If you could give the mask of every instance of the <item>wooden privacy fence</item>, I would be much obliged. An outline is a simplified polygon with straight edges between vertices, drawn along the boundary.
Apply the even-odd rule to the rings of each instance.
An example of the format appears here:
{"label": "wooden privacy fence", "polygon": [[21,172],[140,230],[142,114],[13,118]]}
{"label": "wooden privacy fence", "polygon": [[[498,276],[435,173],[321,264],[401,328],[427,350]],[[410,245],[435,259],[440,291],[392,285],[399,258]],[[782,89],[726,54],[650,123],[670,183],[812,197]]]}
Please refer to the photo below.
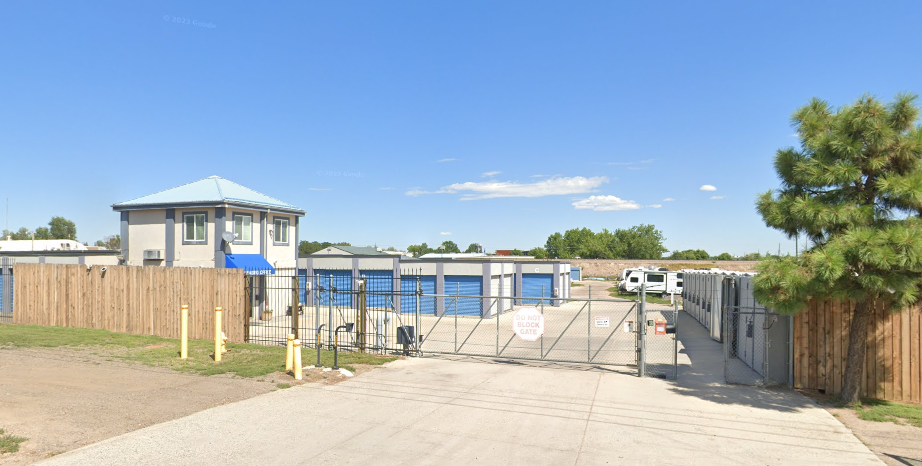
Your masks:
{"label": "wooden privacy fence", "polygon": [[178,338],[180,334],[180,309],[183,304],[189,304],[189,339],[212,339],[214,335],[214,307],[223,307],[223,330],[230,342],[244,342],[247,318],[245,276],[243,270],[233,269],[108,266],[104,273],[101,266],[46,264],[15,264],[13,271],[15,282],[13,323],[21,324],[102,329],[123,333]]}
{"label": "wooden privacy fence", "polygon": [[[862,396],[897,401],[922,403],[922,344],[919,339],[922,334],[922,313],[918,305],[893,313],[880,302],[875,307],[869,326],[866,355],[862,380]],[[794,388],[822,390],[829,394],[841,393],[847,351],[850,320],[854,312],[854,303],[848,302],[826,301],[822,302],[812,301],[808,310],[794,317]]]}

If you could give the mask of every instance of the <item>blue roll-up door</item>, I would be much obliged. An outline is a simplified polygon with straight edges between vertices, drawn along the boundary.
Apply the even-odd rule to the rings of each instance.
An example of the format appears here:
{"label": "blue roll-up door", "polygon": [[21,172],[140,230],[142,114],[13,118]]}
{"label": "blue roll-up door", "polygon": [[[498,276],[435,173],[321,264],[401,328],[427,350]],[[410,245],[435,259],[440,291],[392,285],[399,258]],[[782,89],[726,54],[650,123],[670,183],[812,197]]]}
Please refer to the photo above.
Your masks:
{"label": "blue roll-up door", "polygon": [[577,281],[581,280],[581,268],[579,267],[571,267],[571,280]]}
{"label": "blue roll-up door", "polygon": [[[482,290],[483,278],[479,276],[444,276],[445,295],[452,295],[483,296]],[[478,298],[451,298],[445,297],[445,314],[452,315],[457,311],[457,315],[478,316],[482,316],[482,299]]]}
{"label": "blue roll-up door", "polygon": [[395,305],[392,294],[394,290],[393,270],[361,270],[360,277],[366,278],[366,306],[370,308],[391,308]]}
{"label": "blue roll-up door", "polygon": [[[332,294],[334,306],[341,306],[350,307],[352,304],[352,274],[351,270],[315,270],[315,300],[318,305],[330,305],[331,287],[335,287],[337,291]],[[320,292],[321,287],[325,290]]]}
{"label": "blue roll-up door", "polygon": [[[424,295],[434,295],[436,290],[436,276],[423,276],[403,275],[401,278],[401,313],[416,313],[416,282],[417,276],[420,280],[420,284]],[[435,298],[424,296],[420,303],[420,315],[435,315]]]}
{"label": "blue roll-up door", "polygon": [[[523,297],[534,298],[538,298],[543,297],[548,298],[552,297],[553,291],[553,274],[522,274],[522,289]],[[540,304],[542,300],[534,299],[523,299],[522,304]],[[543,304],[550,304],[550,300],[545,300]]]}

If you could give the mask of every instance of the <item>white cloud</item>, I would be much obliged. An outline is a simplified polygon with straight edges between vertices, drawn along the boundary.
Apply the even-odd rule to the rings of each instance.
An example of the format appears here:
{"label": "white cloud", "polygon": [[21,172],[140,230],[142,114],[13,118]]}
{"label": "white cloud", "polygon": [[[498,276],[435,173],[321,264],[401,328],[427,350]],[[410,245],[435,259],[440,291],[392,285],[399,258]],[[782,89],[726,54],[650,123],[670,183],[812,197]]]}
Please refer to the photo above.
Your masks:
{"label": "white cloud", "polygon": [[711,185],[702,185],[699,189],[699,190],[704,191],[716,191],[717,189],[715,186]]}
{"label": "white cloud", "polygon": [[726,198],[723,196],[712,196],[708,199],[713,200],[720,200]]}
{"label": "white cloud", "polygon": [[462,201],[496,198],[521,197],[531,198],[555,195],[583,194],[595,191],[600,186],[610,180],[606,177],[585,177],[578,176],[572,177],[552,178],[529,183],[489,181],[457,183],[445,186],[436,191],[424,191],[419,188],[413,188],[405,193],[409,196],[415,196],[426,194],[460,193]]}
{"label": "white cloud", "polygon": [[480,176],[485,177],[492,177],[502,173],[501,171],[487,171],[489,172],[485,172]]}
{"label": "white cloud", "polygon": [[652,208],[660,208],[663,206],[660,204],[652,204],[645,207]]}
{"label": "white cloud", "polygon": [[437,161],[433,163],[441,163],[457,161],[459,159],[453,158],[445,158],[443,159],[437,160]]}
{"label": "white cloud", "polygon": [[601,196],[590,196],[589,198],[577,201],[571,204],[578,210],[587,209],[595,211],[611,211],[634,210],[642,208],[639,204],[634,201],[621,199],[615,196],[607,195]]}
{"label": "white cloud", "polygon": [[308,188],[309,191],[329,191],[332,189],[330,188]]}
{"label": "white cloud", "polygon": [[666,198],[662,200],[664,201],[662,202],[671,202],[676,200],[673,198]]}
{"label": "white cloud", "polygon": [[444,236],[448,236],[452,234],[451,232],[440,232],[440,235]]}

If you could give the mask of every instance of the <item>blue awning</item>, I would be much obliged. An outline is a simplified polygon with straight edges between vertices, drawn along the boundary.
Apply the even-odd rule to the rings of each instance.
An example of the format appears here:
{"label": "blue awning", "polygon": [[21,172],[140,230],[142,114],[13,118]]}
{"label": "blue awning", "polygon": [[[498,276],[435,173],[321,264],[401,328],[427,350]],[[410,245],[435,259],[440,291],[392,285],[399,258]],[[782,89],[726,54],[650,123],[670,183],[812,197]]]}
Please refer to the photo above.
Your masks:
{"label": "blue awning", "polygon": [[244,269],[247,275],[264,275],[275,274],[275,270],[261,254],[227,254],[225,257],[225,268],[235,268]]}

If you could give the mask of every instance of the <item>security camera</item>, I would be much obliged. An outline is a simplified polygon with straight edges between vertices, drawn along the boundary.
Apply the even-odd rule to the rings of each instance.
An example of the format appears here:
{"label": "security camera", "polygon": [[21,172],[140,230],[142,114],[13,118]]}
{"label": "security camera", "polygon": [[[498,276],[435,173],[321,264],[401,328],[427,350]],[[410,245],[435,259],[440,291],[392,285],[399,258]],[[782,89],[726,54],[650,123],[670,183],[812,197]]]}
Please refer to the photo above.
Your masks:
{"label": "security camera", "polygon": [[101,270],[101,272],[105,273],[107,271],[107,267],[102,267]]}

